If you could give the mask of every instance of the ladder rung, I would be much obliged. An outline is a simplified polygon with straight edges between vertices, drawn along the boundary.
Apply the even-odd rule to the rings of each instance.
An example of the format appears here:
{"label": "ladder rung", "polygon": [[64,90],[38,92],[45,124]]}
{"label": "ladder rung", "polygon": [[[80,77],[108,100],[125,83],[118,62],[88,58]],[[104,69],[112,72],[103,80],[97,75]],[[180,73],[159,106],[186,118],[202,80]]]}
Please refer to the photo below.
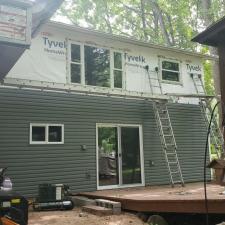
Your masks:
{"label": "ladder rung", "polygon": [[167,114],[167,111],[165,110],[159,110],[159,112],[162,116],[163,115]]}
{"label": "ladder rung", "polygon": [[158,106],[157,109],[160,110],[160,109],[163,110],[166,108],[164,107],[162,107]]}
{"label": "ladder rung", "polygon": [[169,134],[171,135],[164,135],[164,137],[173,137],[173,135]]}
{"label": "ladder rung", "polygon": [[175,148],[173,149],[167,149],[167,151],[165,151],[169,154],[170,152],[172,155],[172,153],[176,154]]}
{"label": "ladder rung", "polygon": [[174,181],[173,180],[173,184],[178,184],[179,183],[183,184],[183,182],[181,181],[176,181],[178,180]]}
{"label": "ladder rung", "polygon": [[179,162],[175,161],[177,162],[170,162],[168,161],[169,164],[177,164]]}
{"label": "ladder rung", "polygon": [[176,152],[168,152],[167,155],[170,156],[171,155],[176,156]]}
{"label": "ladder rung", "polygon": [[162,126],[162,128],[170,128],[170,126]]}
{"label": "ladder rung", "polygon": [[172,171],[169,173],[174,174],[178,174],[180,172],[178,171]]}
{"label": "ladder rung", "polygon": [[169,120],[169,118],[167,117],[165,118],[159,118],[162,120]]}

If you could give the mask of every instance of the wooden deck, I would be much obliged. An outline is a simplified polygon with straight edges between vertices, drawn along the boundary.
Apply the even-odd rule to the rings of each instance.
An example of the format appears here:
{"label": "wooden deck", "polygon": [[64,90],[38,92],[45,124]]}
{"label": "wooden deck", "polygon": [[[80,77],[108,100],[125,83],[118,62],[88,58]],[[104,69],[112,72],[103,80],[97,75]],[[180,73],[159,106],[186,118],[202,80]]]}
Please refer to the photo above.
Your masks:
{"label": "wooden deck", "polygon": [[[161,212],[168,213],[166,212],[183,213],[205,213],[205,207],[204,192],[203,183],[191,183],[193,184],[188,184],[184,187],[178,187],[172,188],[169,186],[159,186],[149,187],[131,188],[119,189],[80,193],[79,195],[86,196],[90,198],[101,198],[121,202],[123,209],[141,212]],[[209,213],[225,213],[225,195],[221,194],[225,189],[225,188],[215,184],[207,184],[208,203],[209,209]]]}

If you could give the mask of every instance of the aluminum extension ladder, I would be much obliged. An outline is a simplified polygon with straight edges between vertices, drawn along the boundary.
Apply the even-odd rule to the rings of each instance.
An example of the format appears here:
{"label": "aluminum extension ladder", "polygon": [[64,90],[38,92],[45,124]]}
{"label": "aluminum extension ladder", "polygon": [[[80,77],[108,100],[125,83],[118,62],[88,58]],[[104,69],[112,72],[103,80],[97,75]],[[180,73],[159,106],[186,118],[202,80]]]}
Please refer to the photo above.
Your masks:
{"label": "aluminum extension ladder", "polygon": [[163,149],[168,169],[170,177],[170,181],[173,188],[175,184],[180,184],[184,187],[184,182],[182,173],[177,152],[177,146],[169,114],[167,106],[163,101],[163,103],[159,102],[155,102],[154,105],[154,110],[156,118],[158,128],[161,142]]}
{"label": "aluminum extension ladder", "polygon": [[[224,152],[224,141],[222,133],[217,120],[219,118],[214,117],[212,120],[211,130],[210,133],[210,141],[211,143],[214,147],[218,158],[220,158]],[[211,103],[212,102],[208,99],[200,99],[200,104],[202,112],[205,116],[206,127],[207,125],[207,128],[210,122],[212,110]],[[201,74],[191,74],[191,79],[192,77],[193,81],[197,94],[201,95],[205,95],[206,93]]]}
{"label": "aluminum extension ladder", "polygon": [[161,82],[158,71],[157,70],[153,71],[149,71],[148,65],[146,69],[147,72],[149,83],[150,90],[152,95],[155,94],[163,95],[162,90]]}
{"label": "aluminum extension ladder", "polygon": [[[177,146],[172,126],[170,119],[169,112],[166,103],[168,102],[166,101],[158,101],[153,102],[154,111],[160,138],[161,143],[165,157],[166,162],[172,187],[176,184],[180,184],[184,187],[184,181],[177,153]],[[149,72],[147,69],[148,74],[149,84],[151,93],[154,94],[158,94],[162,95],[163,94],[162,90],[161,81],[159,77],[158,71],[153,71]]]}

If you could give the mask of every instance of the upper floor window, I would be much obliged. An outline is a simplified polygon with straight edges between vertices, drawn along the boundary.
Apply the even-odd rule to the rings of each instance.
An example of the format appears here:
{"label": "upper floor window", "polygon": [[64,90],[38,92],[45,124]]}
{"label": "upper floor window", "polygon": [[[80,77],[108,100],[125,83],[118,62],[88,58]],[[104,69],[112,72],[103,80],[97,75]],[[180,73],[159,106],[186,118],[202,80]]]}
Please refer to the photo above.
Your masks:
{"label": "upper floor window", "polygon": [[71,61],[70,65],[71,81],[73,83],[80,83],[81,81],[81,65],[82,67],[81,58],[81,49],[80,45],[75,44],[71,44]]}
{"label": "upper floor window", "polygon": [[94,47],[88,46],[84,46],[84,51],[85,61],[84,59],[85,65],[85,84],[90,85],[104,87],[110,87],[110,51],[107,49]]}
{"label": "upper floor window", "polygon": [[70,70],[70,82],[73,83],[103,87],[118,88],[123,88],[123,56],[121,52],[116,52],[109,49],[100,47],[84,45],[81,44],[71,43],[70,48],[70,60],[69,64]]}
{"label": "upper floor window", "polygon": [[180,82],[180,66],[178,62],[171,61],[167,60],[162,60],[161,63],[161,73],[162,79],[163,81],[176,82]]}
{"label": "upper floor window", "polygon": [[117,88],[122,88],[123,80],[123,74],[122,57],[122,53],[118,52],[114,52],[113,56],[114,58],[113,74],[114,78],[114,87]]}

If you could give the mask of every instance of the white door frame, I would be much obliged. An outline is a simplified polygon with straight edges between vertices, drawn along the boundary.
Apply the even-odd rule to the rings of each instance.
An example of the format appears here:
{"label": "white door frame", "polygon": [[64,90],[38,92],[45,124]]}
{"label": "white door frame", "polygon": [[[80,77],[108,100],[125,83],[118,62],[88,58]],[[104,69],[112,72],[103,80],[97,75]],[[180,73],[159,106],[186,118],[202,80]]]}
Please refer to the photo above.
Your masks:
{"label": "white door frame", "polygon": [[[96,172],[97,186],[97,190],[113,189],[118,188],[136,187],[141,186],[145,186],[144,164],[144,160],[143,143],[143,130],[142,125],[138,124],[125,124],[107,123],[96,123]],[[112,127],[117,128],[118,133],[117,131],[118,145],[118,154],[122,153],[121,152],[121,137],[121,127],[132,127],[139,128],[139,136],[140,154],[141,174],[141,183],[137,184],[129,184],[123,185],[122,182],[122,160],[118,160],[119,185],[111,185],[103,186],[99,186],[99,164],[98,145],[98,128],[101,127]]]}

